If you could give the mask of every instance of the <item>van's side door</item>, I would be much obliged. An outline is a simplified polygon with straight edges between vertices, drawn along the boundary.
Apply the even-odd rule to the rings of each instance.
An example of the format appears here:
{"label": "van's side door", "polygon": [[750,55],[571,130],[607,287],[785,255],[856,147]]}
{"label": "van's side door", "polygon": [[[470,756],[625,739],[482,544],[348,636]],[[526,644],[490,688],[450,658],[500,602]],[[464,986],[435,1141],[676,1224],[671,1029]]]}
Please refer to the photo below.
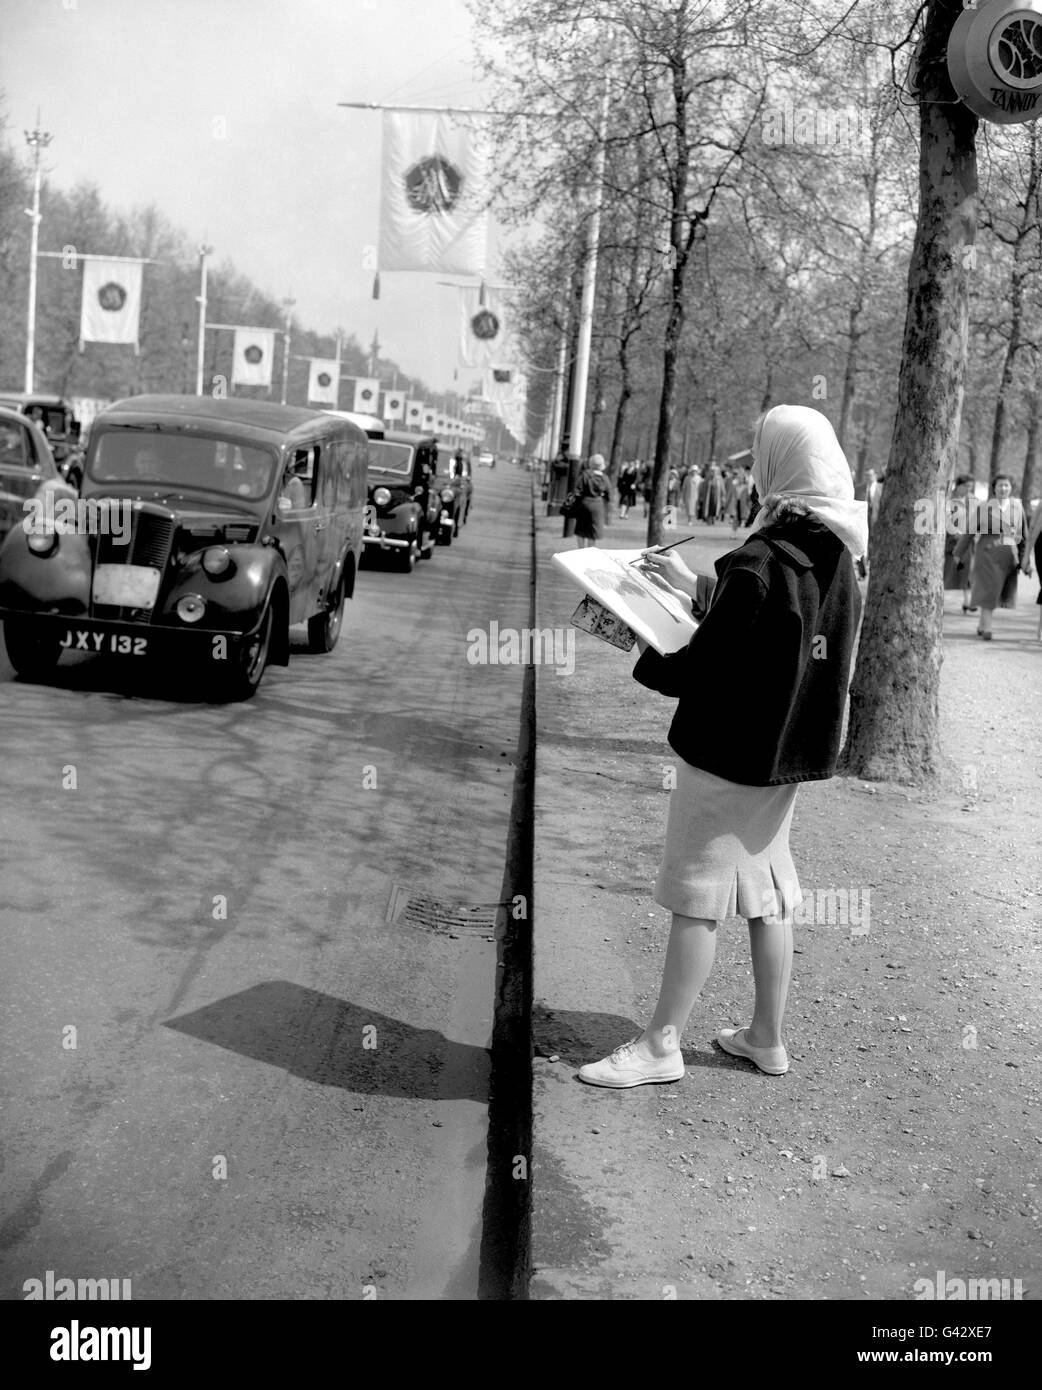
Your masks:
{"label": "van's side door", "polygon": [[320,511],[315,498],[316,474],[314,449],[298,447],[284,451],[282,462],[284,472],[289,464],[302,487],[283,490],[281,485],[276,497],[274,530],[286,557],[290,592],[289,617],[290,624],[302,623],[318,609],[317,595],[321,576],[316,576],[320,542],[325,529],[320,523]]}

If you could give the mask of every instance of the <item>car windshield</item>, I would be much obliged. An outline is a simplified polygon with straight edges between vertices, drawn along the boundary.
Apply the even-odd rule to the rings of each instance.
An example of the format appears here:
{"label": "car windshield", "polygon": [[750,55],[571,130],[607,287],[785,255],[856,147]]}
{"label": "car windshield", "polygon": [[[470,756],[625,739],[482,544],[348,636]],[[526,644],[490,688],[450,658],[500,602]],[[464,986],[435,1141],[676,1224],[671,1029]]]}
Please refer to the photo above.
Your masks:
{"label": "car windshield", "polygon": [[369,440],[369,462],[370,470],[391,472],[407,476],[412,472],[413,448],[409,445],[377,440]]}
{"label": "car windshield", "polygon": [[89,478],[102,483],[167,484],[172,487],[213,491],[253,500],[267,495],[276,461],[274,454],[265,448],[240,444],[222,438],[111,426],[93,436],[87,470]]}

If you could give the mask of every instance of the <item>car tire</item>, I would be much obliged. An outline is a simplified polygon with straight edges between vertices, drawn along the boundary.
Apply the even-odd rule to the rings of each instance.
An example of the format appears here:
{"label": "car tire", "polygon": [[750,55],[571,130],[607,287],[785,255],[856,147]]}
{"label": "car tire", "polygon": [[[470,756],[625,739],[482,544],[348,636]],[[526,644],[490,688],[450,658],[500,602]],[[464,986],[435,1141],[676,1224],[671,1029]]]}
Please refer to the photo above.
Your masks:
{"label": "car tire", "polygon": [[234,666],[226,679],[225,692],[227,699],[237,701],[247,700],[255,694],[262,680],[270,652],[274,623],[274,609],[269,597],[254,637],[235,654]]}
{"label": "car tire", "polygon": [[320,613],[308,619],[308,648],[311,653],[320,654],[331,652],[336,645],[340,634],[346,597],[345,586],[346,573],[342,572],[335,590],[325,608]]}
{"label": "car tire", "polygon": [[35,679],[45,676],[53,670],[57,663],[61,652],[60,644],[52,639],[33,634],[29,625],[8,618],[4,623],[4,635],[8,658],[17,674],[27,679]]}

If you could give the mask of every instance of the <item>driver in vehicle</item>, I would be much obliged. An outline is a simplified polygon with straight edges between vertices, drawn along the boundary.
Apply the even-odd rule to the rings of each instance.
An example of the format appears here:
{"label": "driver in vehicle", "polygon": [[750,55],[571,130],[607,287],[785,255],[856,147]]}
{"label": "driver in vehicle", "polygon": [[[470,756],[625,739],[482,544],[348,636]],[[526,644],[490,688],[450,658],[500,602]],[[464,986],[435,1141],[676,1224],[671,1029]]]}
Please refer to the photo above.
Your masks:
{"label": "driver in vehicle", "polygon": [[136,478],[140,480],[160,480],[163,476],[163,460],[153,448],[146,446],[136,450],[133,461],[133,471]]}
{"label": "driver in vehicle", "polygon": [[284,500],[288,503],[287,510],[296,510],[305,508],[308,504],[306,491],[303,483],[297,471],[300,465],[299,460],[294,460],[286,465],[280,491],[280,505]]}

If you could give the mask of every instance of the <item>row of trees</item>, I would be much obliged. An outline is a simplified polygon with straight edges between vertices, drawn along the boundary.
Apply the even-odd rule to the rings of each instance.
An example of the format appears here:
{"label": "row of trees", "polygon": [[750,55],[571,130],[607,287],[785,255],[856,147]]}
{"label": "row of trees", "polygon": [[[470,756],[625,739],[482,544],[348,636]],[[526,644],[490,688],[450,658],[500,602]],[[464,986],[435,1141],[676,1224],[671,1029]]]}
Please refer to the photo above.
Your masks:
{"label": "row of trees", "polygon": [[[194,392],[196,375],[199,276],[198,247],[153,205],[122,214],[106,205],[97,187],[84,183],[66,192],[45,181],[41,191],[41,250],[59,251],[68,246],[85,253],[153,258],[158,264],[145,266],[139,354],[132,347],[91,343],[79,352],[81,271],[49,258],[39,259],[35,369],[36,388],[68,395],[113,399],[149,391]],[[30,249],[30,220],[22,210],[31,205],[31,177],[22,150],[15,147],[0,117],[0,384],[14,390],[23,386]],[[286,310],[226,260],[209,272],[207,320],[283,329]],[[343,328],[320,334],[292,320],[287,401],[304,405],[307,398],[307,356],[334,357],[337,332],[342,339],[341,358],[343,375],[370,376],[370,354]],[[231,380],[232,333],[207,331],[204,361],[206,383],[217,375]],[[388,383],[398,369],[396,363],[380,357],[375,374]],[[266,396],[265,387],[235,387],[236,395]],[[438,394],[414,379],[413,392],[430,400]],[[280,398],[282,381],[276,377],[270,396]]]}
{"label": "row of trees", "polygon": [[511,279],[521,287],[523,331],[535,390],[529,407],[533,438],[546,423],[558,351],[574,355],[578,283],[591,250],[593,209],[602,205],[591,401],[584,439],[569,441],[573,457],[598,446],[616,468],[623,455],[652,452],[655,484],[647,541],[661,541],[668,470],[687,446],[718,456],[748,447],[755,415],[779,401],[817,406],[829,416],[857,473],[870,464],[887,472],[851,702],[844,767],[857,775],[919,781],[937,772],[943,535],[919,535],[911,524],[915,501],[944,490],[957,466],[983,480],[1008,470],[1027,499],[1038,489],[1042,281],[1039,194],[1041,149],[1036,125],[984,128],[955,95],[945,67],[948,38],[963,0],[708,0],[472,0],[489,75],[497,83],[502,207],[527,234],[514,253]]}
{"label": "row of trees", "polygon": [[[921,6],[859,1],[838,24],[832,6],[678,0],[526,0],[507,8],[476,0],[502,108],[514,114],[500,126],[503,215],[530,230],[513,254],[510,279],[522,287],[523,318],[533,389],[529,420],[534,443],[552,406],[553,367],[563,331],[573,354],[579,283],[585,258],[602,95],[609,96],[589,420],[575,453],[604,452],[615,469],[624,455],[701,461],[747,448],[752,418],[778,400],[814,404],[829,414],[860,481],[866,467],[885,468],[894,422],[905,280],[916,226],[918,132],[907,69],[922,35]],[[1039,484],[1042,269],[1039,206],[1042,154],[1036,125],[990,128],[981,143],[981,220],[969,271],[968,377],[958,464],[982,480],[1008,470],[1030,498]]]}

